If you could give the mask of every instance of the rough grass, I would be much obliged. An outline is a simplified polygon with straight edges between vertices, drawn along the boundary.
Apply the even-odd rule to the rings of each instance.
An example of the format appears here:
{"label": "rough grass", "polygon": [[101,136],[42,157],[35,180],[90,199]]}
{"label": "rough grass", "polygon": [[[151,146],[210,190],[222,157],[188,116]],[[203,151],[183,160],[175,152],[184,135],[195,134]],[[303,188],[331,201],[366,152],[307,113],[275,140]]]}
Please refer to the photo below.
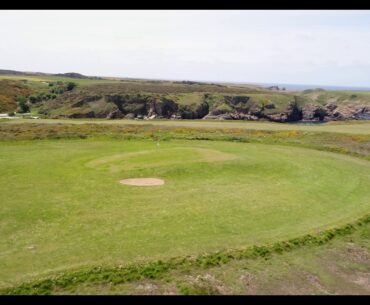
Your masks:
{"label": "rough grass", "polygon": [[162,94],[181,93],[208,92],[232,93],[236,94],[245,93],[256,93],[264,91],[254,86],[240,86],[231,84],[222,86],[208,83],[197,83],[192,85],[186,84],[182,84],[181,82],[163,81],[140,80],[126,79],[105,78],[101,79],[83,79],[55,76],[34,76],[12,75],[0,75],[0,79],[15,80],[19,81],[26,80],[32,85],[36,85],[45,82],[53,82],[58,81],[69,82],[71,81],[76,83],[81,88],[88,88],[89,92],[102,94],[115,92],[116,93],[158,93]]}
{"label": "rough grass", "polygon": [[55,289],[52,293],[85,294],[211,294],[247,295],[252,294],[274,295],[278,294],[282,295],[293,294],[297,295],[328,294],[353,295],[363,294],[368,295],[370,291],[369,279],[370,267],[370,223],[355,228],[354,232],[347,235],[341,235],[320,246],[305,246],[280,253],[273,252],[268,256],[252,258],[234,259],[225,264],[204,268],[194,266],[190,268],[174,269],[169,271],[160,278],[154,279],[144,279],[118,284],[101,283],[81,284],[69,289],[62,289],[58,293]]}
{"label": "rough grass", "polygon": [[[173,139],[202,140],[219,140],[239,142],[251,142],[300,146],[352,155],[370,160],[370,132],[366,132],[370,125],[369,123],[357,124],[338,124],[322,126],[327,128],[325,132],[315,132],[314,126],[288,126],[288,131],[280,128],[286,128],[284,124],[271,123],[231,124],[200,122],[183,122],[183,126],[176,121],[165,122],[161,121],[151,122],[139,121],[127,121],[123,120],[116,123],[110,123],[106,121],[70,120],[16,120],[5,122],[0,125],[0,139],[6,140],[19,139],[45,139],[82,138],[97,137],[121,139],[150,139],[163,141]],[[336,132],[329,133],[330,126],[335,127]],[[302,131],[293,129],[303,127]],[[260,130],[255,129],[260,126]]]}
{"label": "rough grass", "polygon": [[2,123],[13,124],[25,123],[40,124],[71,124],[75,125],[86,124],[121,126],[133,126],[173,127],[196,128],[201,130],[205,129],[218,130],[230,129],[266,131],[287,131],[310,132],[319,132],[338,133],[349,134],[370,135],[370,121],[364,121],[330,122],[329,123],[312,125],[306,124],[279,123],[267,122],[229,121],[195,120],[130,120],[126,119],[120,120],[92,119],[47,119],[37,120],[25,119],[23,120],[14,120]]}
{"label": "rough grass", "polygon": [[[81,285],[97,284],[102,285],[106,284],[113,285],[118,285],[129,282],[138,281],[146,279],[153,280],[163,279],[166,274],[174,270],[187,271],[191,270],[208,269],[224,265],[236,260],[268,258],[275,254],[281,254],[305,247],[316,246],[321,246],[328,243],[335,238],[346,236],[351,234],[362,227],[367,226],[370,222],[370,216],[365,216],[350,224],[332,229],[326,230],[315,235],[308,234],[301,237],[296,238],[263,246],[255,246],[241,250],[232,250],[208,254],[195,257],[172,258],[165,261],[161,260],[144,264],[136,264],[111,268],[98,267],[74,272],[66,273],[46,279],[25,283],[13,288],[5,289],[1,291],[4,294],[19,294],[23,295],[28,294],[50,294],[54,292],[66,291],[77,288]],[[201,277],[201,283],[197,282],[190,285],[178,284],[178,289],[181,294],[200,294],[205,295],[209,294],[213,295],[221,293],[213,283],[208,283]]]}
{"label": "rough grass", "polygon": [[314,91],[306,93],[303,92],[302,96],[316,103],[323,105],[329,102],[335,102],[339,105],[357,104],[368,105],[370,104],[370,92],[366,91]]}
{"label": "rough grass", "polygon": [[118,82],[117,80],[107,79],[97,80],[99,79],[82,79],[66,77],[56,76],[39,76],[19,75],[0,75],[0,79],[8,80],[21,81],[26,80],[29,85],[41,88],[45,86],[44,82],[55,82],[59,81],[66,82],[73,82],[81,86],[86,86],[98,84],[109,84]]}

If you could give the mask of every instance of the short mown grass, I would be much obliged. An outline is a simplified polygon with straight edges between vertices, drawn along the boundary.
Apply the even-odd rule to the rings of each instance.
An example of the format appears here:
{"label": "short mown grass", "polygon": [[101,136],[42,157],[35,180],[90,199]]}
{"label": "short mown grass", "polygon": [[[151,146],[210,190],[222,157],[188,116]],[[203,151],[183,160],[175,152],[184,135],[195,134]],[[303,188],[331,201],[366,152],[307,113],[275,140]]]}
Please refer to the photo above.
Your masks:
{"label": "short mown grass", "polygon": [[[285,251],[289,248],[319,242],[314,238],[317,234],[326,241],[342,231],[326,231],[338,227],[346,231],[353,230],[347,224],[369,212],[370,162],[341,154],[296,147],[225,141],[173,140],[162,141],[150,128],[137,134],[143,137],[114,139],[107,137],[80,139],[61,139],[0,141],[0,164],[2,171],[0,178],[1,206],[0,281],[3,288],[16,286],[23,282],[47,277],[35,291],[49,291],[54,287],[53,276],[60,273],[76,271],[80,280],[104,279],[117,281],[140,277],[151,278],[163,273],[179,261],[168,260],[172,257],[193,257],[190,261],[205,267],[225,262],[240,255],[267,255],[272,251]],[[160,177],[167,182],[162,188],[140,188],[119,185],[118,180],[131,177]],[[67,281],[58,285],[68,285],[75,280],[63,277],[57,281]],[[119,265],[123,265],[121,273],[109,274]],[[299,135],[279,135],[289,138]],[[213,156],[233,156],[218,159]],[[188,130],[184,130],[184,136],[189,136]],[[109,273],[101,273],[101,267]],[[59,135],[57,130],[51,137]]]}

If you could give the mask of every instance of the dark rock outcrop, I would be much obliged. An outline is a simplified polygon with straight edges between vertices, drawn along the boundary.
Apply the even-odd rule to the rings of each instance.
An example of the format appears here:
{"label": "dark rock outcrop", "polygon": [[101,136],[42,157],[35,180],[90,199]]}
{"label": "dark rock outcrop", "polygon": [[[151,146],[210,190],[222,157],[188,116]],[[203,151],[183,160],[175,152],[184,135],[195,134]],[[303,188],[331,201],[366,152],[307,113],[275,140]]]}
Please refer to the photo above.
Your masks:
{"label": "dark rock outcrop", "polygon": [[370,107],[368,106],[360,106],[357,113],[356,114],[356,118],[360,120],[370,120]]}
{"label": "dark rock outcrop", "polygon": [[167,99],[153,99],[148,102],[148,106],[149,108],[147,112],[147,117],[152,117],[153,115],[158,116],[165,118],[169,118],[178,111],[178,106],[174,101]]}
{"label": "dark rock outcrop", "polygon": [[177,111],[176,115],[180,116],[183,119],[200,119],[207,115],[209,112],[209,106],[207,102],[202,102],[201,104],[195,105],[179,105],[178,111]]}
{"label": "dark rock outcrop", "polygon": [[315,105],[311,103],[308,103],[302,107],[302,120],[305,121],[322,121],[327,117],[328,113],[326,109],[319,105]]}
{"label": "dark rock outcrop", "polygon": [[259,117],[265,118],[271,121],[278,122],[291,122],[298,121],[302,119],[302,110],[298,105],[296,102],[291,102],[285,110],[281,112],[273,114],[264,114],[263,112],[259,114],[258,113]]}
{"label": "dark rock outcrop", "polygon": [[116,110],[115,110],[109,113],[106,118],[109,119],[118,119],[123,117],[123,116],[122,112],[118,109]]}

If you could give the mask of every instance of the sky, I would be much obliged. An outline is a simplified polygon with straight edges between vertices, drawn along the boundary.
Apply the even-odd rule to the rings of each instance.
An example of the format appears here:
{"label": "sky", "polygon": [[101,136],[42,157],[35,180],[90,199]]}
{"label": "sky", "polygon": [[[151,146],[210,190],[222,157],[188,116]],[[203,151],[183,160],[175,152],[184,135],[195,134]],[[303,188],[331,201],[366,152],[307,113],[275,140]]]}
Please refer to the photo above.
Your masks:
{"label": "sky", "polygon": [[109,11],[36,11],[2,10],[0,14],[0,69],[54,73],[76,72],[93,76],[109,76],[162,79],[212,81],[219,82],[315,84],[345,86],[370,86],[370,11],[284,10],[269,11],[265,10],[229,10],[139,11],[131,10]]}

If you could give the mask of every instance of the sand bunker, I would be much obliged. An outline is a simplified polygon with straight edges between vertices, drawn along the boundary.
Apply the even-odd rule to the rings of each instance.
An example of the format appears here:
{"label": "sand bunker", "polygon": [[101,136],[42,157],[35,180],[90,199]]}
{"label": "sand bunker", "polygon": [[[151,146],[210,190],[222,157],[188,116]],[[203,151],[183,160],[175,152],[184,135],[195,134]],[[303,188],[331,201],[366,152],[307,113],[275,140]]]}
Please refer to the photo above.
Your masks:
{"label": "sand bunker", "polygon": [[126,185],[141,186],[155,186],[162,185],[165,183],[164,180],[156,178],[131,178],[129,179],[124,179],[119,181],[119,183]]}

